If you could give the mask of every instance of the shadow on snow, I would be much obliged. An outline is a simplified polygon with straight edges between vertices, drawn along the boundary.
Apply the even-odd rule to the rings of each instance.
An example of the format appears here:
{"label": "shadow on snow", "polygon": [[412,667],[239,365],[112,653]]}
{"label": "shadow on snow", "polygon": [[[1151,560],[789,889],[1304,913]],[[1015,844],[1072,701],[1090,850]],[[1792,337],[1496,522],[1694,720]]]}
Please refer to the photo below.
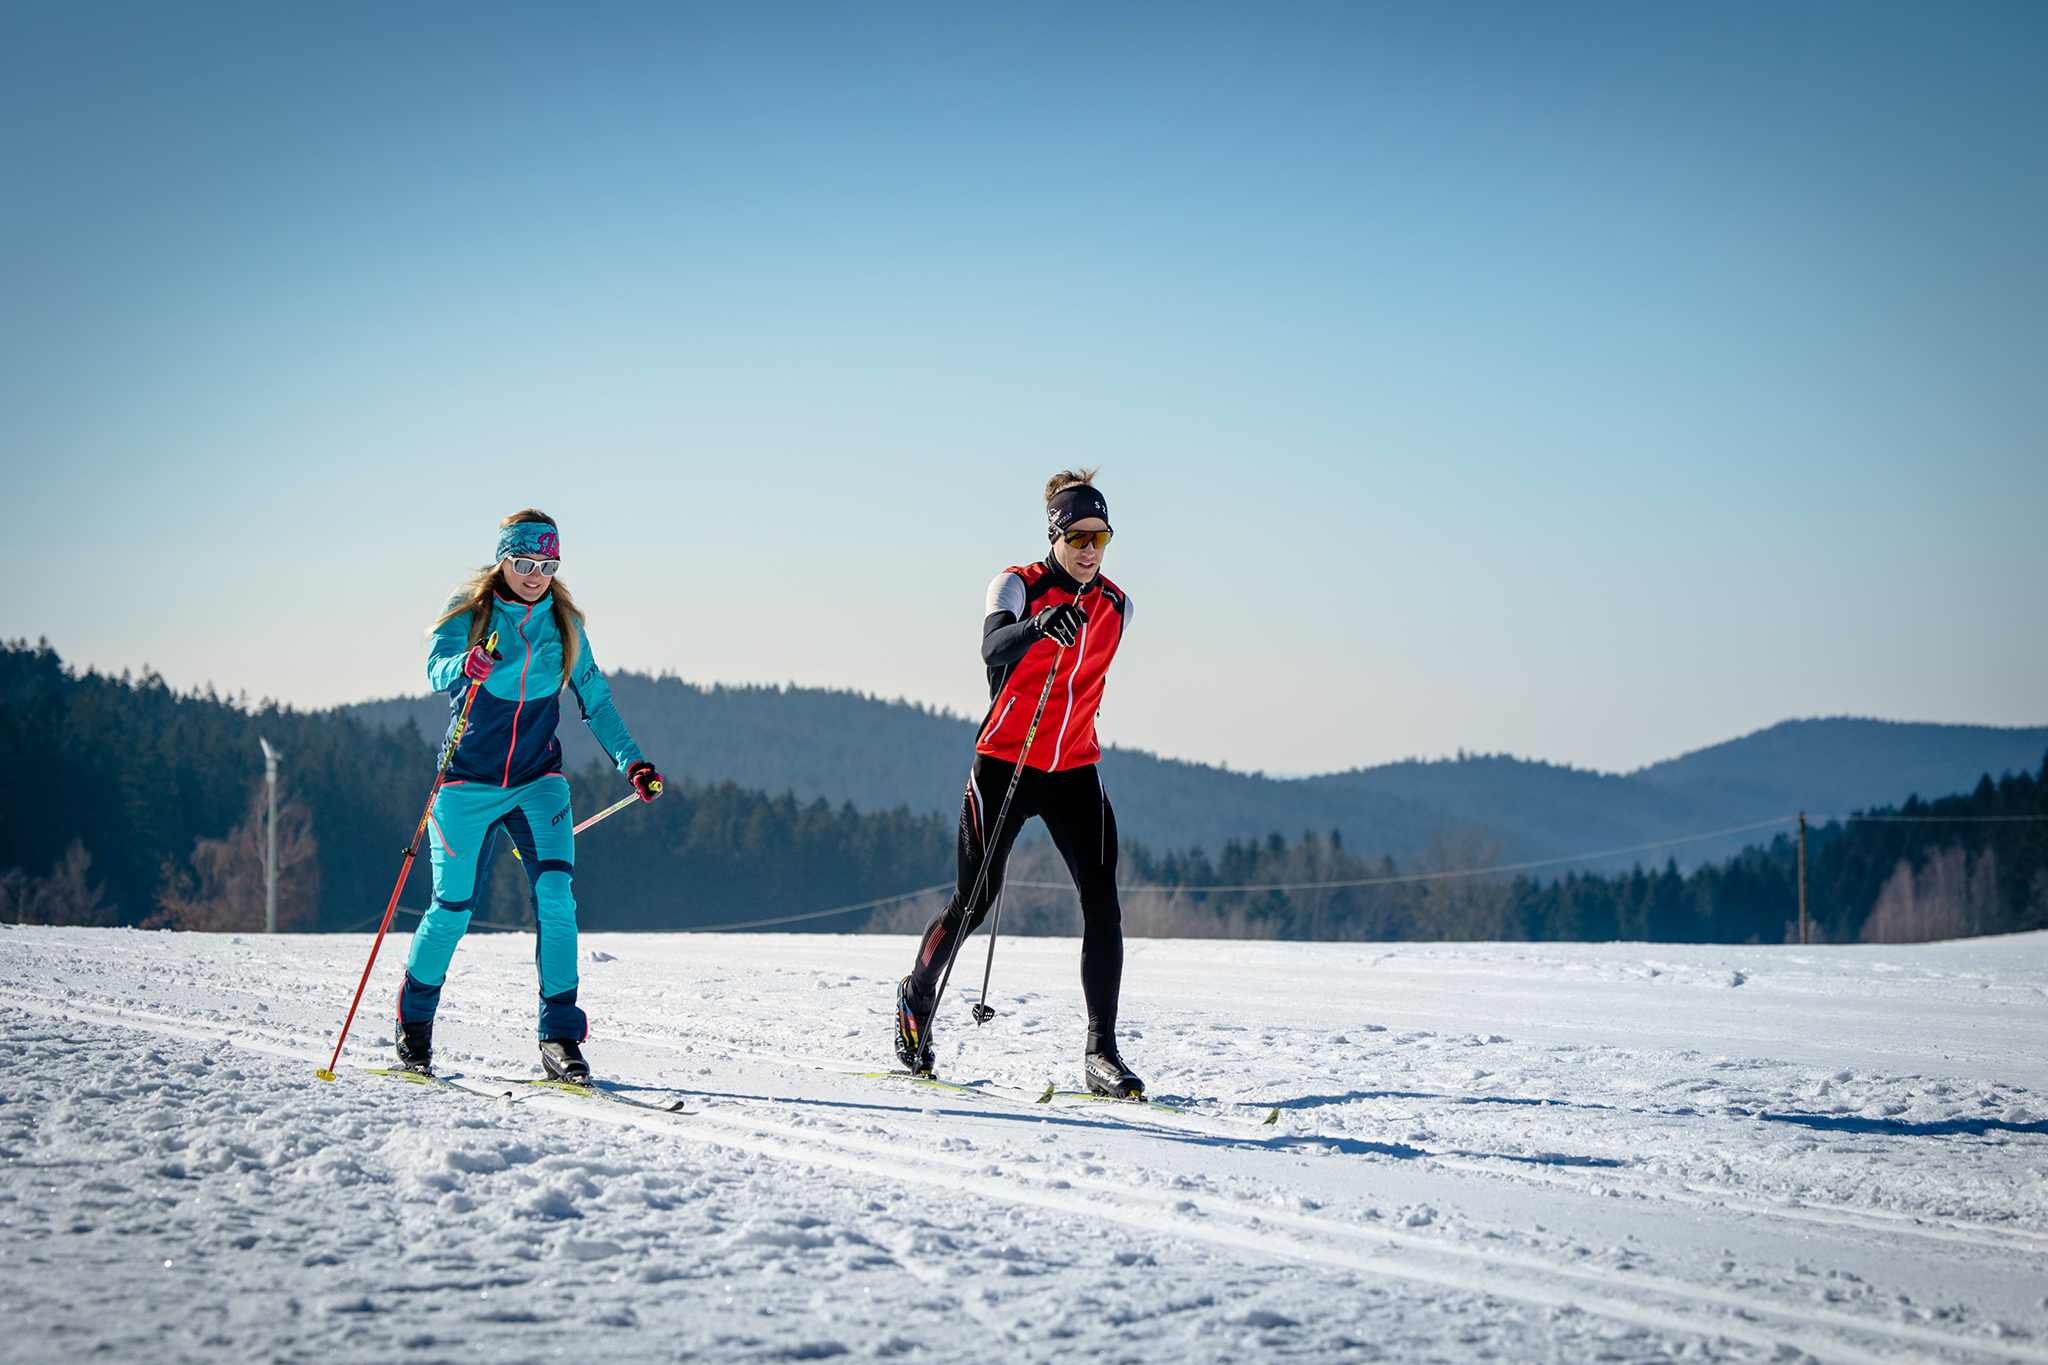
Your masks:
{"label": "shadow on snow", "polygon": [[2016,1122],[1987,1119],[1971,1119],[1916,1123],[1898,1120],[1845,1115],[1782,1114],[1763,1113],[1756,1116],[1763,1121],[1792,1124],[1819,1130],[1851,1133],[1908,1136],[1949,1136],[1960,1135],[1983,1136],[1993,1132],[2028,1134],[2048,1134],[2048,1121]]}

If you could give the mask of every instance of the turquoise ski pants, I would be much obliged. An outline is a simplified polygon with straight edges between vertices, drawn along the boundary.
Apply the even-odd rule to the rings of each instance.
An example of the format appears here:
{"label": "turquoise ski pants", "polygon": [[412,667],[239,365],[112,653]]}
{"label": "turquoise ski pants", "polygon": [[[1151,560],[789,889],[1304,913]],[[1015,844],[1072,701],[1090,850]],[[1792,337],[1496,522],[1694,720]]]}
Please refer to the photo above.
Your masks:
{"label": "turquoise ski pants", "polygon": [[434,799],[429,827],[434,900],[414,934],[399,1002],[400,1023],[432,1021],[453,952],[468,928],[479,882],[489,865],[500,829],[512,839],[527,877],[536,915],[536,958],[539,980],[539,1036],[542,1040],[586,1037],[587,1017],[577,1006],[577,929],[572,888],[574,845],[569,786],[563,775],[553,774],[513,787],[458,782],[444,784]]}

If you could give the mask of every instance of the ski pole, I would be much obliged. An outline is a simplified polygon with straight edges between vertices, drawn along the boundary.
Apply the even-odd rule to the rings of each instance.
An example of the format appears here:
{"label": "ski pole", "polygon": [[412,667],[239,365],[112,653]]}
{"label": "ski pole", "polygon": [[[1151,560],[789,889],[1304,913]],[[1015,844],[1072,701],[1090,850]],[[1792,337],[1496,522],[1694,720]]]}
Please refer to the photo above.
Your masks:
{"label": "ski pole", "polygon": [[997,894],[990,923],[990,936],[980,1000],[971,1008],[971,1014],[978,1026],[994,1017],[995,1011],[985,1004],[992,975],[993,949],[999,936],[1001,915],[1007,892],[1006,887]]}
{"label": "ski pole", "polygon": [[[580,834],[590,827],[634,803],[642,799],[636,791],[573,827],[572,834]],[[658,795],[661,790],[661,784],[657,781],[650,784],[652,792]]]}
{"label": "ski pole", "polygon": [[[453,757],[466,732],[467,717],[482,684],[480,680],[473,680],[457,721],[438,761],[435,779],[420,822],[404,855],[402,866],[335,1048],[328,1068],[316,1071],[316,1077],[324,1081],[336,1081],[338,1060],[406,881],[431,817],[432,808]],[[494,660],[500,658],[496,648],[499,633],[492,631],[484,647]]]}
{"label": "ski pole", "polygon": [[[1065,646],[1056,646],[1056,653],[1036,707],[996,821],[984,838],[982,862],[971,890],[963,906],[962,931],[956,937],[931,1008],[935,1018],[960,948],[967,937],[966,919],[986,880],[1007,814],[1019,785],[1024,767],[1058,670]],[[972,1015],[978,1025],[994,1017],[995,1012],[986,1005],[988,978],[992,970],[993,950],[1000,920],[1000,900],[999,896],[995,919],[991,926],[988,962],[981,1001],[972,1008]]]}

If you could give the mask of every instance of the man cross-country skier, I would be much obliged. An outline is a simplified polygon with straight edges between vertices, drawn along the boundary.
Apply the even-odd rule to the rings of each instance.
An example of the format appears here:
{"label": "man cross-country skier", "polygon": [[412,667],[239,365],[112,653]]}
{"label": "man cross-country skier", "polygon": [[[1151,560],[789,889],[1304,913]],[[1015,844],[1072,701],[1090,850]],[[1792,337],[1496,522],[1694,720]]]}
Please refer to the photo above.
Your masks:
{"label": "man cross-country skier", "polygon": [[[590,1071],[580,1051],[588,1020],[578,1005],[577,930],[573,892],[574,824],[556,729],[562,689],[573,691],[597,739],[645,802],[660,795],[661,776],[639,751],[613,705],[609,688],[592,655],[580,611],[556,573],[561,561],[557,525],[543,513],[528,508],[501,522],[495,558],[451,597],[431,631],[430,686],[448,693],[458,717],[475,686],[464,734],[431,805],[430,832],[434,899],[413,936],[398,1005],[397,1058],[408,1070],[429,1071],[433,1022],[450,960],[469,923],[478,883],[489,864],[499,830],[511,838],[526,874],[535,911],[541,1061],[553,1079],[588,1085]],[[495,632],[497,655],[486,647]]]}
{"label": "man cross-country skier", "polygon": [[[1092,483],[1096,470],[1064,471],[1048,482],[1045,497],[1051,551],[1042,562],[1005,569],[989,587],[981,648],[993,702],[979,733],[959,828],[957,890],[922,935],[913,969],[898,985],[896,1055],[913,1074],[933,1073],[933,1016],[939,984],[963,937],[972,934],[1000,893],[1008,852],[1027,818],[1039,816],[1077,883],[1084,919],[1080,966],[1088,1023],[1083,1063],[1087,1084],[1094,1093],[1124,1097],[1142,1096],[1143,1084],[1121,1060],[1114,1037],[1124,950],[1115,877],[1118,853],[1115,817],[1100,782],[1095,724],[1107,671],[1132,615],[1130,599],[1099,572],[1112,533],[1105,499]],[[1024,769],[1001,829],[990,830],[1020,763]],[[1024,745],[1042,694],[1047,700],[1026,754]]]}

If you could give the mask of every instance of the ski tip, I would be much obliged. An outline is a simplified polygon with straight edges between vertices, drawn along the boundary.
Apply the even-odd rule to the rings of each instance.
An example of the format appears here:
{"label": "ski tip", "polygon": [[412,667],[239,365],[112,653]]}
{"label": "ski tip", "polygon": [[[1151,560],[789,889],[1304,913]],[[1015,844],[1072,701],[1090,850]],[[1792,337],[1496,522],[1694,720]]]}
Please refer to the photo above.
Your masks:
{"label": "ski tip", "polygon": [[1268,1126],[1277,1124],[1279,1113],[1279,1109],[1276,1105],[1271,1110],[1266,1118],[1263,1122],[1262,1126]]}
{"label": "ski tip", "polygon": [[315,1073],[317,1079],[329,1082],[333,1082],[338,1080],[337,1073],[331,1070],[325,1069],[318,1069]]}
{"label": "ski tip", "polygon": [[1038,1098],[1035,1102],[1042,1104],[1049,1104],[1054,1095],[1055,1091],[1054,1084],[1049,1082],[1043,1093]]}

